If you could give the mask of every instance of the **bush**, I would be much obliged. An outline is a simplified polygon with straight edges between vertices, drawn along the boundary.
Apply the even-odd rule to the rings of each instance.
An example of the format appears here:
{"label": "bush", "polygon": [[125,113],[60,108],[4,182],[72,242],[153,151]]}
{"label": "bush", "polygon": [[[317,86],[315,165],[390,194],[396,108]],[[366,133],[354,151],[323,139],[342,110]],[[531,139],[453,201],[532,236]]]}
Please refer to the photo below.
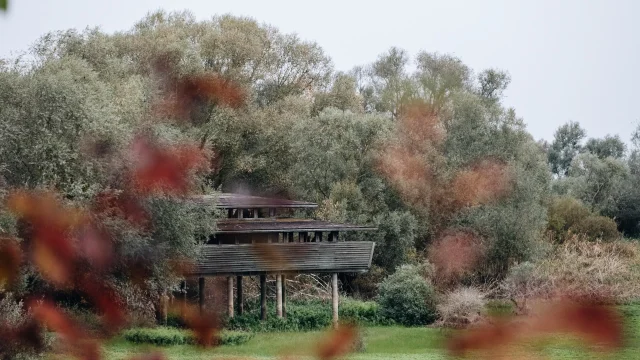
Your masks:
{"label": "bush", "polygon": [[[41,352],[45,350],[49,346],[52,339],[45,337],[45,333],[38,333],[30,336],[37,336],[44,347],[40,349],[35,349],[32,344],[36,339],[32,338],[27,342],[16,339],[0,339],[0,359],[16,359],[23,360],[36,359],[41,357]],[[0,326],[8,329],[11,331],[27,324],[31,319],[29,315],[24,309],[22,301],[17,301],[11,293],[0,293]]]}
{"label": "bush", "polygon": [[[259,310],[247,312],[245,314],[226,319],[225,329],[258,332],[287,331],[313,331],[328,328],[332,323],[332,311],[330,303],[319,301],[289,301],[287,305],[286,318],[280,319],[273,316],[275,309],[271,302],[268,307],[269,317],[264,323],[259,317]],[[381,315],[380,308],[376,302],[370,301],[366,302],[345,297],[341,299],[339,307],[339,316],[342,321],[363,325],[385,325],[391,323]],[[257,306],[252,306],[251,309],[257,309]]]}
{"label": "bush", "polygon": [[577,234],[585,236],[588,239],[593,241],[597,240],[610,241],[620,238],[621,235],[617,229],[617,225],[613,219],[603,216],[592,215],[587,217],[571,228],[571,231]]}
{"label": "bush", "polygon": [[572,197],[567,196],[559,197],[553,199],[547,211],[549,229],[553,231],[558,239],[559,240],[563,241],[568,230],[575,226],[586,218],[591,215],[589,209],[578,200]]}
{"label": "bush", "polygon": [[619,241],[608,243],[598,243],[575,241],[570,241],[555,248],[548,258],[543,259],[537,263],[524,263],[513,268],[503,283],[501,287],[506,297],[512,300],[517,304],[520,311],[527,310],[526,303],[528,299],[541,299],[559,296],[565,296],[581,299],[600,300],[604,299],[611,300],[621,303],[640,297],[640,250],[637,244]]}
{"label": "bush", "polygon": [[381,283],[379,293],[379,301],[381,315],[400,324],[407,325],[420,325],[432,323],[436,317],[435,293],[432,285],[423,278],[418,267],[410,265],[405,265],[398,268],[396,272],[388,277]]}
{"label": "bush", "polygon": [[438,305],[438,312],[441,318],[441,321],[444,326],[459,328],[464,327],[477,322],[482,319],[485,305],[484,294],[478,289],[471,287],[463,287],[453,291],[445,296],[444,301]]}
{"label": "bush", "polygon": [[[150,344],[158,346],[189,345],[196,344],[196,339],[190,331],[166,327],[158,327],[156,328],[135,328],[124,331],[123,336],[127,341],[138,344]],[[238,345],[246,343],[253,337],[252,333],[237,331],[223,331],[217,335],[216,343],[220,345]]]}

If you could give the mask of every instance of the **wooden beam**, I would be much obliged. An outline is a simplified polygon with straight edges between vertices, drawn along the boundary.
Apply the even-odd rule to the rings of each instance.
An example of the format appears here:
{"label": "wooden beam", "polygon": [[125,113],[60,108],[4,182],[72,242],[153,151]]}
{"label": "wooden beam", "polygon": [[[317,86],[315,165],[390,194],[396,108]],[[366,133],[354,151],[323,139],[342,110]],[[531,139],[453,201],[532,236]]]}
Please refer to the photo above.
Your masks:
{"label": "wooden beam", "polygon": [[283,316],[283,306],[282,285],[282,275],[278,274],[276,276],[276,314],[278,318],[282,318]]}
{"label": "wooden beam", "polygon": [[234,296],[233,281],[233,277],[228,275],[227,280],[227,286],[228,294],[227,292],[228,300],[228,314],[229,318],[233,318],[234,316]]}
{"label": "wooden beam", "polygon": [[205,278],[203,277],[199,277],[198,282],[199,305],[200,313],[203,313],[204,309],[205,297]]}
{"label": "wooden beam", "polygon": [[237,217],[238,219],[242,219],[244,216],[243,211],[244,210],[239,208],[238,210],[237,208]]}
{"label": "wooden beam", "polygon": [[286,275],[284,274],[281,275],[282,279],[282,310],[283,316],[286,320],[287,313],[286,312]]}
{"label": "wooden beam", "polygon": [[334,328],[338,328],[339,314],[338,316],[339,307],[338,309],[339,304],[338,281],[337,273],[333,273],[332,276],[332,313],[333,311],[332,318],[332,323]]}
{"label": "wooden beam", "polygon": [[241,276],[237,276],[236,279],[236,288],[237,303],[236,308],[237,306],[237,312],[239,315],[243,315],[244,311],[243,289],[243,277]]}
{"label": "wooden beam", "polygon": [[260,297],[261,309],[260,307],[261,313],[261,317],[260,317],[263,321],[267,319],[267,304],[266,283],[266,275],[262,274],[264,275],[260,275]]}

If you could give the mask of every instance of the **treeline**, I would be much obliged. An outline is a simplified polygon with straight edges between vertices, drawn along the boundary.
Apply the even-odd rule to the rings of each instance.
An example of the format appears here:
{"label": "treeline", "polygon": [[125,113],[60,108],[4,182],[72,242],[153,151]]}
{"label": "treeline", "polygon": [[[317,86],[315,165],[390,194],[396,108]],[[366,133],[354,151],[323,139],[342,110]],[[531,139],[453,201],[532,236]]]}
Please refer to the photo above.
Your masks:
{"label": "treeline", "polygon": [[[196,173],[196,191],[241,191],[315,201],[321,205],[316,215],[322,219],[376,225],[380,230],[372,234],[349,234],[347,241],[363,237],[376,242],[375,267],[368,275],[343,277],[344,290],[366,297],[374,296],[382,279],[403,264],[434,263],[438,285],[446,288],[459,283],[484,284],[505,277],[513,265],[535,259],[545,252],[546,231],[552,229],[559,238],[570,232],[585,233],[595,239],[603,238],[598,216],[615,219],[621,231],[630,236],[637,235],[638,213],[634,199],[639,196],[636,150],[626,155],[624,144],[617,138],[592,139],[583,145],[584,132],[575,123],[560,128],[552,144],[536,143],[515,111],[502,105],[501,98],[510,81],[509,73],[496,69],[474,71],[453,55],[425,52],[412,56],[395,47],[349,72],[336,71],[320,46],[251,19],[224,15],[198,22],[191,13],[151,13],[128,31],[107,34],[98,29],[60,31],[44,35],[18,60],[4,60],[0,72],[0,169],[3,193],[18,187],[56,190],[65,201],[86,205],[104,191],[125,188],[127,179],[108,171],[117,153],[125,164],[132,139],[144,133],[164,144],[193,144],[211,156],[208,170]],[[153,232],[131,231],[123,221],[116,224],[127,257],[156,259],[154,290],[139,297],[157,299],[165,289],[178,286],[168,267],[161,265],[167,250],[186,258],[197,251],[198,239],[212,224],[176,199],[160,198],[148,204],[153,220]],[[548,217],[559,212],[566,195],[588,210],[589,224],[570,224],[566,214]],[[8,213],[3,211],[2,231],[19,236],[19,229]],[[199,94],[207,91],[209,79],[224,96],[214,99]],[[28,292],[40,286],[33,276],[25,285]],[[457,267],[446,265],[464,259]]]}

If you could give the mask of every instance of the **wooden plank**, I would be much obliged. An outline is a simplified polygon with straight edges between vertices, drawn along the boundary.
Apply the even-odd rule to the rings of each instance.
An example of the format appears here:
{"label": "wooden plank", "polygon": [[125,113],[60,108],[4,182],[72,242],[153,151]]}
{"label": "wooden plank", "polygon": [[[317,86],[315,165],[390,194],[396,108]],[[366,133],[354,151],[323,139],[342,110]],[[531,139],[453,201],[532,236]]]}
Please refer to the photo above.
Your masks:
{"label": "wooden plank", "polygon": [[236,294],[237,298],[237,311],[239,315],[243,315],[244,311],[243,289],[243,280],[242,276],[237,276],[236,281],[236,286],[237,290]]}
{"label": "wooden plank", "polygon": [[363,272],[370,269],[374,247],[374,242],[357,242],[309,242],[303,243],[293,242],[262,244],[250,244],[204,245],[192,275],[248,275],[272,273],[318,273],[351,272]]}
{"label": "wooden plank", "polygon": [[228,314],[229,318],[233,318],[234,316],[234,300],[233,281],[233,277],[228,275],[227,280],[227,286],[228,294],[227,292],[228,300]]}

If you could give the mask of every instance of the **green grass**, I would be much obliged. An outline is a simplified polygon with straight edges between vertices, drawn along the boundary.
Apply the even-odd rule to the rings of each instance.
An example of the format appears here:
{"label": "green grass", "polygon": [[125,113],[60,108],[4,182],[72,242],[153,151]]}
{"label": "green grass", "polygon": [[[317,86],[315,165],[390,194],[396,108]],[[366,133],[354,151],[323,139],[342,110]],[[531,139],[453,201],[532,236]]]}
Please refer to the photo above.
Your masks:
{"label": "green grass", "polygon": [[[318,331],[311,332],[289,332],[259,333],[246,343],[239,345],[226,345],[211,349],[202,350],[194,346],[186,345],[159,347],[132,344],[121,337],[106,344],[103,349],[105,357],[109,360],[124,359],[143,352],[160,351],[173,360],[226,359],[274,359],[287,355],[311,358],[316,345],[324,334]],[[352,354],[348,359],[359,360],[410,360],[419,359],[432,360],[449,358],[444,347],[448,331],[434,328],[419,327],[411,328],[390,326],[388,327],[365,327],[363,331],[366,347],[364,352]],[[627,346],[616,354],[606,354],[585,350],[578,341],[566,337],[556,336],[521,345],[517,350],[532,350],[538,358],[557,360],[600,359],[616,360],[621,359],[640,359],[640,303],[621,307],[629,334]]]}
{"label": "green grass", "polygon": [[[196,347],[184,345],[167,347],[159,347],[135,345],[119,338],[104,346],[105,357],[110,360],[123,359],[144,352],[161,351],[170,359],[179,360],[214,359],[218,358],[233,359],[273,359],[286,355],[307,357],[312,354],[318,341],[323,336],[323,332],[305,332],[297,333],[288,332],[284,333],[260,333],[244,345],[221,346],[217,348],[202,350]],[[366,352],[351,354],[349,358],[355,360],[409,360],[420,359],[431,360],[448,358],[443,345],[447,332],[439,329],[426,328],[378,327],[364,328]],[[619,353],[603,357],[603,354],[582,349],[578,342],[570,339],[556,337],[549,340],[540,340],[535,343],[523,345],[520,349],[531,349],[542,358],[561,360],[578,359],[640,359],[640,344],[636,341],[631,341],[630,345]],[[637,323],[635,329],[640,328]]]}

